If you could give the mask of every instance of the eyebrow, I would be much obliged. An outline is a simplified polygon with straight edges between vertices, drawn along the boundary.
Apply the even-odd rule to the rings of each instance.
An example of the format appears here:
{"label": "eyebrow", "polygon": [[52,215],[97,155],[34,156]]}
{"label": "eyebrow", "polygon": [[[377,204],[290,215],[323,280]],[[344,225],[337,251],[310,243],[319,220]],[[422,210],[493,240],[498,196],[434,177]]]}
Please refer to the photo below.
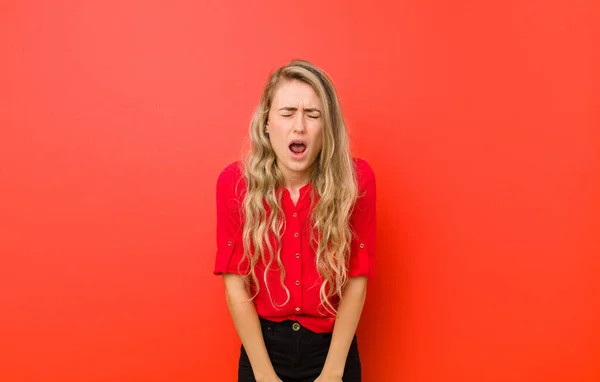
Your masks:
{"label": "eyebrow", "polygon": [[[284,106],[286,107],[279,108],[279,111],[296,111],[299,109],[296,107],[288,106]],[[304,111],[308,113],[315,112],[321,113],[321,111],[317,108],[305,108]]]}

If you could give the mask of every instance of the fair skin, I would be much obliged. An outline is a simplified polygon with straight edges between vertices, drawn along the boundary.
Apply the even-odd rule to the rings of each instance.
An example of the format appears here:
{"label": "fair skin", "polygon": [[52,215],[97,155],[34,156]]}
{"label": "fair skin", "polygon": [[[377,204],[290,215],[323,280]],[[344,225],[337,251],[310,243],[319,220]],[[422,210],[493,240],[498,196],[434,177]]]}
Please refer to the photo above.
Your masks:
{"label": "fair skin", "polygon": [[[286,187],[295,203],[299,196],[299,190],[310,181],[310,176],[322,147],[323,135],[323,122],[321,101],[311,86],[305,83],[296,80],[292,80],[281,83],[275,92],[268,115],[267,131],[271,145],[277,157],[277,166],[283,175]],[[290,145],[294,142],[302,143],[295,154]]]}
{"label": "fair skin", "polygon": [[277,376],[270,360],[264,341],[259,319],[254,304],[251,300],[251,295],[246,286],[245,280],[241,276],[234,274],[225,274],[223,277],[225,284],[227,304],[235,327],[250,361],[255,378],[257,382],[282,382]]}
{"label": "fair skin", "polygon": [[367,284],[367,278],[363,277],[354,277],[349,279],[347,284],[343,291],[342,300],[338,307],[338,313],[335,323],[330,346],[324,367],[322,373],[314,382],[341,382],[343,374],[347,356],[362,312],[366,296]]}
{"label": "fair skin", "polygon": [[[268,117],[267,131],[273,149],[277,158],[277,164],[284,177],[285,186],[295,204],[299,197],[299,190],[308,183],[317,158],[322,148],[323,133],[322,106],[318,96],[310,85],[296,80],[281,83],[274,95]],[[264,341],[258,316],[245,282],[240,275],[226,274],[224,277],[228,306],[236,329],[249,358],[257,382],[282,382],[277,376],[268,355]],[[363,309],[366,293],[367,278],[362,277],[354,277],[349,279],[340,302],[328,354],[322,372],[315,382],[341,382],[347,356]]]}

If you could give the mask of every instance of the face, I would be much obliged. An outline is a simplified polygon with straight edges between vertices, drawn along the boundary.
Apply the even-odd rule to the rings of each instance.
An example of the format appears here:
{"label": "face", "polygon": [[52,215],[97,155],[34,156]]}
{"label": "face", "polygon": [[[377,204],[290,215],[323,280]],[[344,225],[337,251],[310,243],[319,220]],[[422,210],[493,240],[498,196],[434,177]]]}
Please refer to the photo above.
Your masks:
{"label": "face", "polygon": [[311,86],[297,80],[292,80],[280,84],[274,95],[268,117],[267,129],[269,138],[277,158],[277,164],[287,181],[293,179],[308,180],[316,160],[322,148],[323,110],[319,97]]}

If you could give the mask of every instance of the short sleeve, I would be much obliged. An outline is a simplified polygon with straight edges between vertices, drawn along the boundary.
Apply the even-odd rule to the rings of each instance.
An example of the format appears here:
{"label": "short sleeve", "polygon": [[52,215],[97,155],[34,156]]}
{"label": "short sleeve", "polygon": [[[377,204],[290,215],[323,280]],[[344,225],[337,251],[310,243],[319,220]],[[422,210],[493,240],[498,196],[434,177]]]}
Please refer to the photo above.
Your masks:
{"label": "short sleeve", "polygon": [[217,250],[213,274],[220,275],[225,273],[246,274],[248,270],[247,261],[243,261],[243,244],[242,240],[243,226],[243,222],[241,216],[241,210],[243,195],[241,191],[243,188],[242,177],[238,162],[230,165],[222,171],[218,178],[216,190],[217,234]]}
{"label": "short sleeve", "polygon": [[376,225],[376,185],[374,172],[367,162],[356,158],[358,189],[358,199],[353,210],[350,220],[351,228],[354,234],[351,246],[351,251],[348,276],[351,277],[363,276],[371,279],[374,275],[375,259]]}

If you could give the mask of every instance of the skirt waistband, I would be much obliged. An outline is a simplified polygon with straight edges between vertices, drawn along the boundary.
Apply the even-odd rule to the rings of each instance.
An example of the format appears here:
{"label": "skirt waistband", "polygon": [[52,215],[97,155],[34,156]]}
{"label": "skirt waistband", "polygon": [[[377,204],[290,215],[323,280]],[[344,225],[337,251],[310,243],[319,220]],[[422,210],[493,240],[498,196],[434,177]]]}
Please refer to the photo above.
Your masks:
{"label": "skirt waistband", "polygon": [[264,318],[260,317],[259,318],[263,331],[270,332],[304,333],[309,334],[313,336],[326,337],[331,337],[332,333],[330,332],[322,333],[318,333],[310,330],[303,326],[297,321],[290,320],[286,320],[279,322],[268,320]]}

